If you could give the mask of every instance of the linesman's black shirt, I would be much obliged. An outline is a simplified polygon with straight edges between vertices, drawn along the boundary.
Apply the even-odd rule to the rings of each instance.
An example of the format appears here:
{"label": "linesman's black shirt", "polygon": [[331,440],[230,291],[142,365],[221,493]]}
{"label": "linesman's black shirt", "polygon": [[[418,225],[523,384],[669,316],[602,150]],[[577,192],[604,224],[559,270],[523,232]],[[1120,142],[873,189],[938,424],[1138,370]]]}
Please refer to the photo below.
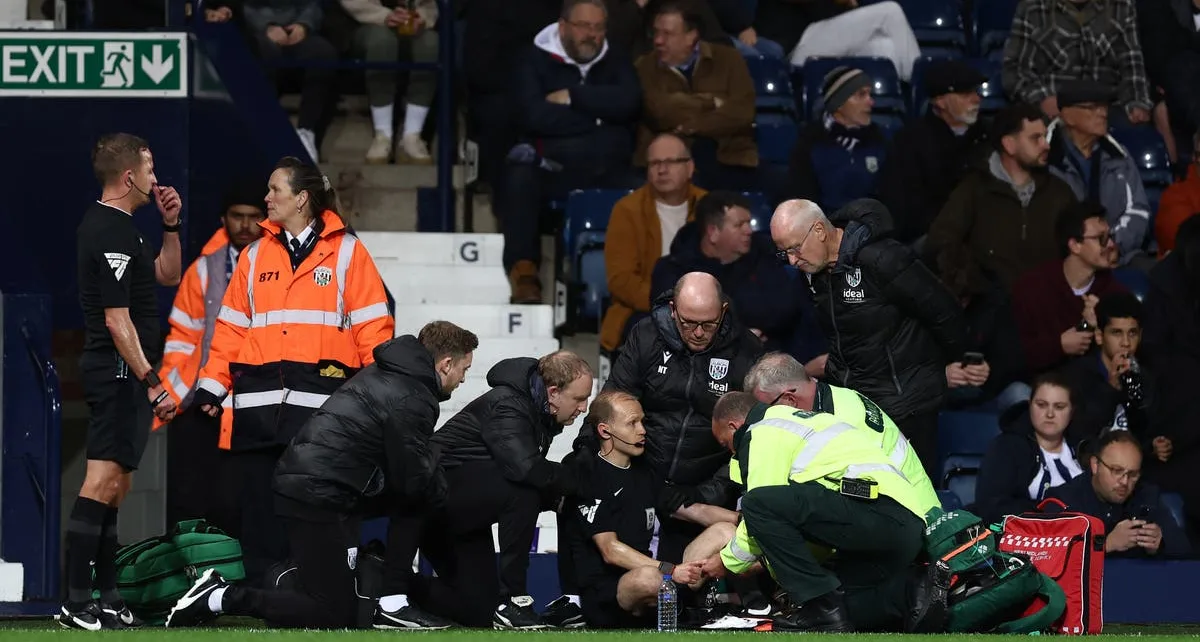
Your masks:
{"label": "linesman's black shirt", "polygon": [[606,564],[592,537],[600,533],[613,532],[619,541],[651,558],[650,546],[655,526],[657,491],[658,486],[647,462],[634,457],[629,468],[619,468],[593,454],[595,461],[591,462],[591,475],[586,485],[597,499],[569,498],[564,504],[560,535],[574,563],[577,584],[582,588],[593,587],[607,578],[610,582],[624,574],[628,569]]}
{"label": "linesman's black shirt", "polygon": [[118,209],[97,202],[90,206],[77,230],[78,272],[79,296],[85,322],[85,350],[115,350],[115,345],[105,322],[104,309],[109,308],[128,308],[144,354],[151,364],[157,363],[163,349],[156,297],[155,254],[135,226],[132,216]]}

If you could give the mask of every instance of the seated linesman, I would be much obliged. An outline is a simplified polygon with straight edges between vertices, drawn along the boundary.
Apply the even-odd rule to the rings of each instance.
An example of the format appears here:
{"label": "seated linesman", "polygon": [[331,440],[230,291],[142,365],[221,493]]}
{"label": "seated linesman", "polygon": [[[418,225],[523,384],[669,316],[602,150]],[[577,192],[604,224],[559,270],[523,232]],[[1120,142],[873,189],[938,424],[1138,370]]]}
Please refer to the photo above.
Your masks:
{"label": "seated linesman", "polygon": [[[700,587],[701,575],[695,566],[676,566],[668,560],[658,561],[650,548],[656,521],[665,501],[651,464],[643,458],[647,442],[641,405],[631,394],[608,390],[594,400],[584,424],[594,438],[566,458],[563,464],[579,469],[581,486],[589,488],[592,498],[571,497],[566,500],[558,516],[560,539],[560,568],[572,569],[564,581],[578,587],[579,595],[569,595],[551,603],[549,613],[567,609],[578,600],[587,626],[597,628],[641,628],[653,626],[658,589],[667,574],[680,586]],[[676,510],[672,517],[711,525],[684,549],[683,561],[699,560],[715,553],[733,536],[737,514],[719,507],[696,504]]]}

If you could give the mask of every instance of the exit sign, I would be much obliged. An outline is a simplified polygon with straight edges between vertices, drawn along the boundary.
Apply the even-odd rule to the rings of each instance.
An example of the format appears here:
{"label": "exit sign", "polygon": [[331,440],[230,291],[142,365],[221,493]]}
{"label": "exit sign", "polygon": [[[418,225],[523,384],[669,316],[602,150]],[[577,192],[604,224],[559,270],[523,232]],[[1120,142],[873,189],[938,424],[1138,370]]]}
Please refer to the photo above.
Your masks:
{"label": "exit sign", "polygon": [[0,96],[53,97],[186,97],[188,70],[186,33],[72,32],[31,32],[0,32]]}

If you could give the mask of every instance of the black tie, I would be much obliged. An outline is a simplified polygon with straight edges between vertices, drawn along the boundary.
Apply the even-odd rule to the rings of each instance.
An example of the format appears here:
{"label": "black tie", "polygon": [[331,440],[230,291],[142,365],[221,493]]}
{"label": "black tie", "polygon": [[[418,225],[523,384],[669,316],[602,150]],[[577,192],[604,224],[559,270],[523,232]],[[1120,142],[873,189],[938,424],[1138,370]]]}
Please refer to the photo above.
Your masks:
{"label": "black tie", "polygon": [[301,248],[301,241],[297,238],[293,238],[290,242],[291,247],[293,255],[299,255]]}

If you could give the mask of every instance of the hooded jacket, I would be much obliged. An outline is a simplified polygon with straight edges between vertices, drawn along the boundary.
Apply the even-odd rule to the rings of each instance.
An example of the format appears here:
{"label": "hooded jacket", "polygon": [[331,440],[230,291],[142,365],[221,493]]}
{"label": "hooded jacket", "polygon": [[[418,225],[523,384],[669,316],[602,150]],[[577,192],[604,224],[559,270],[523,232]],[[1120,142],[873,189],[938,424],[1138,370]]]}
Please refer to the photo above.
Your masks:
{"label": "hooded jacket", "polygon": [[[671,293],[665,293],[656,300],[650,316],[636,323],[622,348],[605,385],[605,390],[620,390],[638,397],[646,414],[643,423],[647,433],[645,454],[659,478],[670,484],[696,486],[710,481],[730,461],[730,454],[712,436],[711,415],[717,399],[727,392],[741,390],[744,376],[763,351],[761,341],[743,326],[733,310],[727,311],[708,349],[695,353],[686,348],[670,312]],[[693,498],[700,502],[721,505],[726,503],[728,487],[717,484],[702,488]]]}
{"label": "hooded jacket", "polygon": [[[1049,475],[1046,461],[1036,440],[1034,428],[1029,415],[1029,401],[1016,404],[1005,411],[1001,418],[1002,432],[992,441],[982,462],[976,485],[974,512],[986,523],[1000,523],[1005,515],[1016,515],[1035,510],[1039,501],[1047,496]],[[1064,456],[1076,457],[1070,437],[1073,427],[1069,425],[1064,436]],[[1029,487],[1040,472],[1044,476],[1038,499],[1031,499]]]}
{"label": "hooded jacket", "polygon": [[420,499],[430,505],[439,506],[445,499],[445,483],[428,443],[439,416],[438,402],[444,399],[430,353],[414,336],[404,335],[381,344],[374,349],[374,363],[365,367],[335,392],[302,427],[277,463],[273,485],[275,492],[296,503],[341,514],[363,514],[375,503],[368,501],[386,494],[409,501]]}
{"label": "hooded jacket", "polygon": [[831,216],[831,223],[844,230],[836,264],[810,277],[819,321],[831,346],[825,373],[832,383],[858,391],[870,398],[897,421],[939,409],[946,391],[945,364],[961,359],[966,347],[966,326],[961,307],[945,286],[924,266],[908,248],[890,237],[891,219],[884,205],[871,199],[859,199]]}
{"label": "hooded jacket", "polygon": [[440,461],[443,468],[449,470],[470,462],[493,461],[509,481],[568,496],[576,490],[575,478],[560,463],[547,461],[546,456],[552,441],[562,430],[550,412],[546,386],[537,369],[538,360],[527,357],[500,360],[487,374],[487,382],[492,389],[471,402],[436,432],[431,441],[440,448]]}

